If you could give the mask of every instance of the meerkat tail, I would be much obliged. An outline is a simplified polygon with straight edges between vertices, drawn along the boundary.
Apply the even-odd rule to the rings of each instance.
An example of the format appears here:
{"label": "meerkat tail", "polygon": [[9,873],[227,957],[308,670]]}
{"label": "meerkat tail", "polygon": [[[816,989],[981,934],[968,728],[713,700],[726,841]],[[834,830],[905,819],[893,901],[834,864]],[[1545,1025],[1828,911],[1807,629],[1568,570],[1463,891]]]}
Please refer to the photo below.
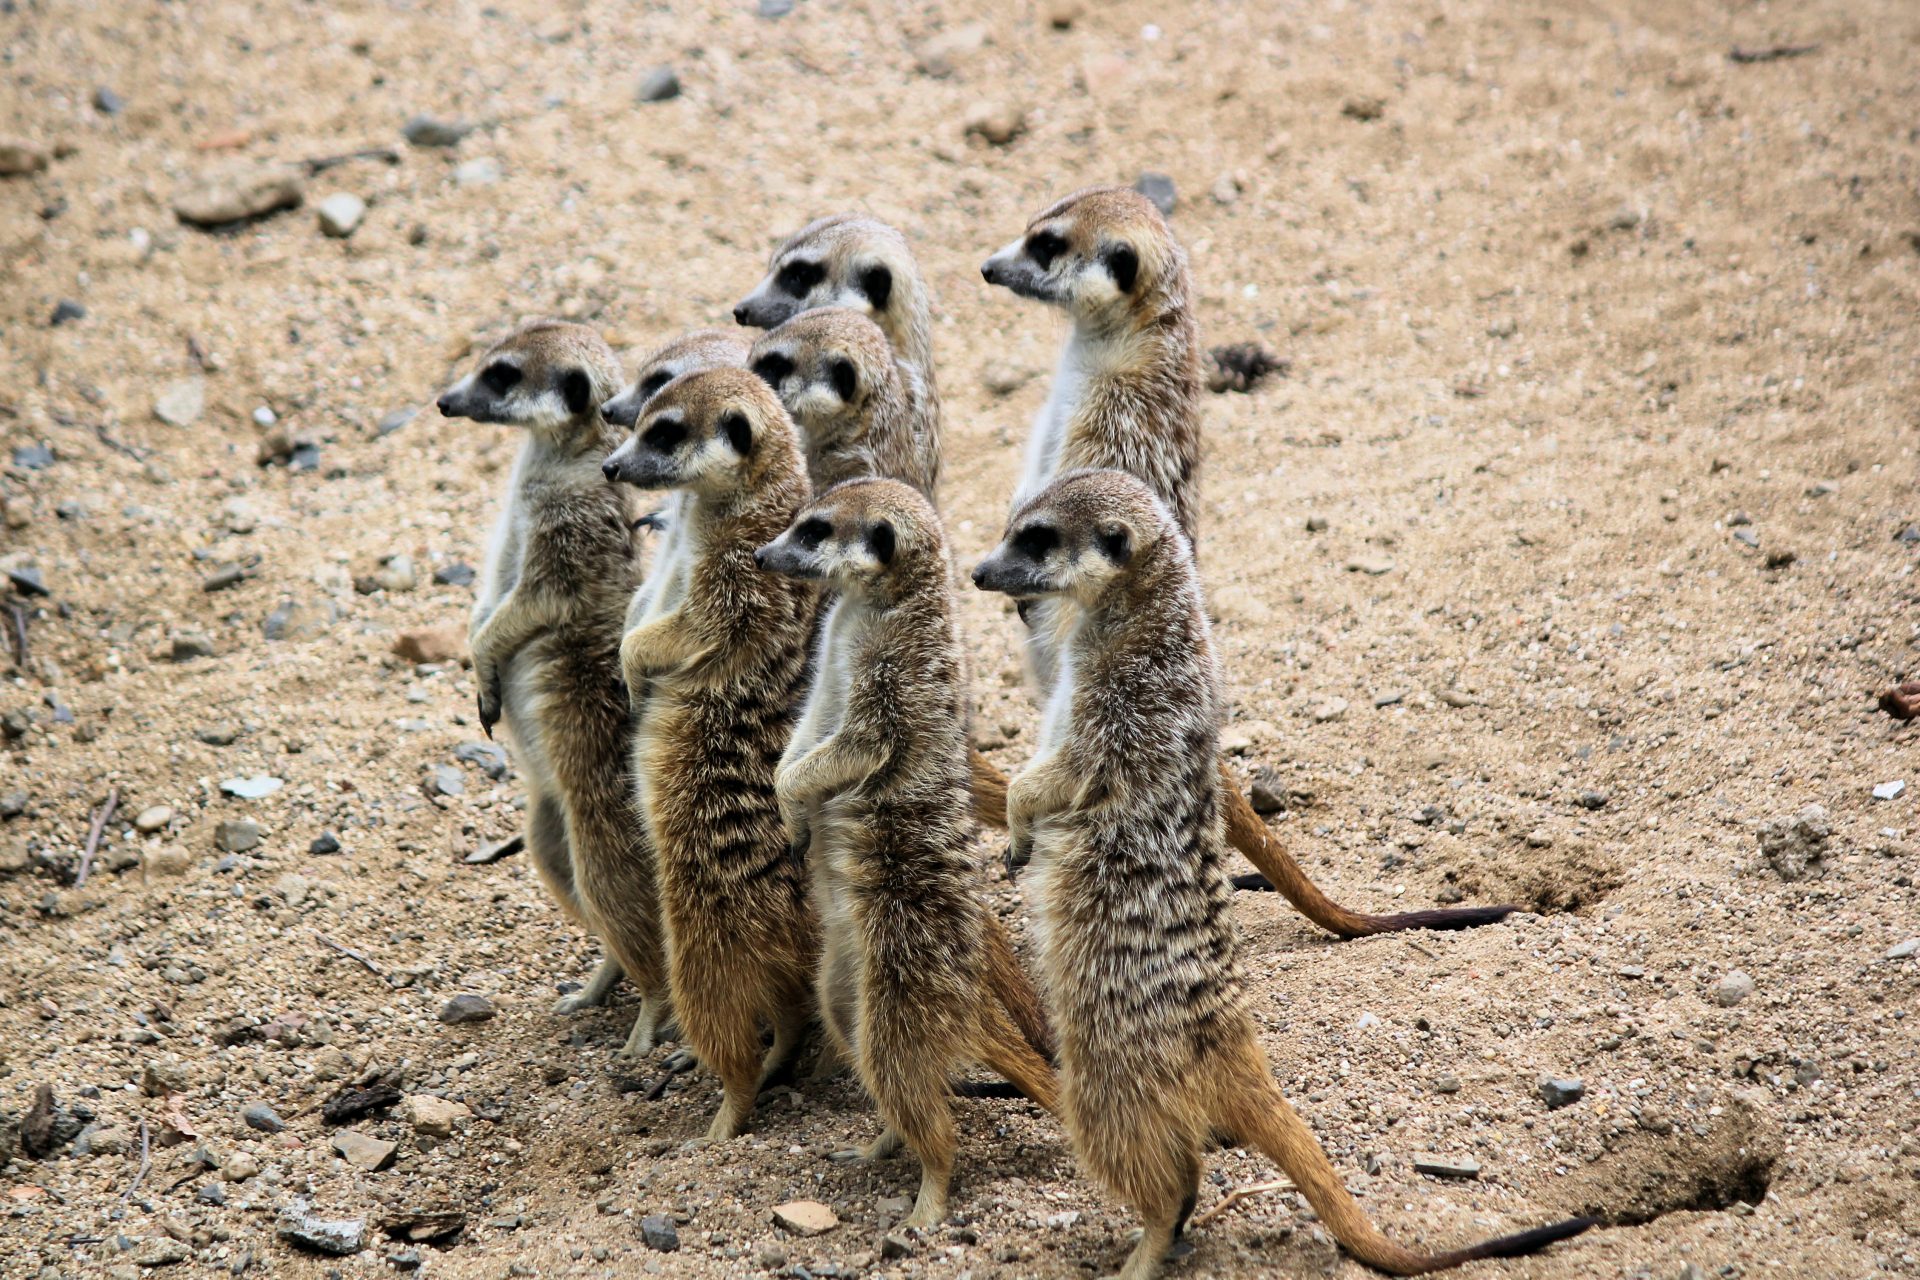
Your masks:
{"label": "meerkat tail", "polygon": [[1235,889],[1276,889],[1304,916],[1327,931],[1346,939],[1414,929],[1455,930],[1498,922],[1520,908],[1514,905],[1436,909],[1388,915],[1371,915],[1348,910],[1327,897],[1311,880],[1262,822],[1224,763],[1221,767],[1224,817],[1228,842],[1259,869],[1260,876],[1233,876]]}
{"label": "meerkat tail", "polygon": [[968,746],[968,757],[971,773],[971,794],[974,815],[981,823],[1003,831],[1007,826],[1006,805],[1008,778],[981,754],[976,748]]}
{"label": "meerkat tail", "polygon": [[1266,1075],[1263,1063],[1247,1062],[1235,1068],[1245,1081],[1219,1121],[1268,1156],[1294,1184],[1347,1251],[1363,1263],[1392,1275],[1420,1275],[1487,1258],[1520,1256],[1581,1233],[1597,1224],[1593,1218],[1577,1218],[1438,1254],[1421,1253],[1393,1243],[1378,1231],[1345,1187],[1315,1136]]}
{"label": "meerkat tail", "polygon": [[1027,1043],[1047,1063],[1055,1061],[1056,1049],[1054,1034],[1039,994],[1013,951],[1011,939],[997,918],[989,914],[985,920],[986,966],[985,978],[988,991],[999,1003]]}
{"label": "meerkat tail", "polygon": [[1003,1075],[1021,1095],[1056,1113],[1059,1109],[1059,1082],[1049,1062],[1038,1053],[1018,1027],[998,1010],[989,1009],[984,1019],[984,1040],[977,1050],[983,1063],[989,1068]]}

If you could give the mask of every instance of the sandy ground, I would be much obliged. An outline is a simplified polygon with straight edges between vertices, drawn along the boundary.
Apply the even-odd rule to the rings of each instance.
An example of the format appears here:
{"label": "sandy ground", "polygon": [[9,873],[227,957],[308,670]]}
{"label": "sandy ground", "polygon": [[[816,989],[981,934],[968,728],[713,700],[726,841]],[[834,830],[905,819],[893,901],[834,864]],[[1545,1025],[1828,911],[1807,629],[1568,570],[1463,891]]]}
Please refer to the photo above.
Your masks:
{"label": "sandy ground", "polygon": [[[978,278],[978,262],[1051,198],[1083,183],[1170,174],[1210,342],[1258,340],[1293,362],[1253,394],[1209,397],[1203,555],[1246,768],[1277,770],[1287,839],[1330,893],[1365,909],[1516,898],[1537,910],[1480,932],[1334,943],[1269,894],[1238,899],[1255,1010],[1278,1074],[1370,1211],[1399,1239],[1439,1246],[1588,1209],[1608,1227],[1484,1275],[1838,1277],[1920,1273],[1920,959],[1888,956],[1920,931],[1920,739],[1874,708],[1877,690],[1919,673],[1920,9],[1900,1],[1509,6],[1488,0],[1256,5],[956,6],[953,13],[800,0],[786,17],[607,3],[75,4],[4,0],[0,130],[50,154],[45,171],[0,180],[0,554],[51,592],[28,600],[30,654],[0,692],[0,1111],[19,1121],[41,1082],[92,1132],[52,1155],[0,1167],[0,1275],[238,1271],[305,1277],[387,1274],[381,1220],[408,1208],[463,1210],[460,1242],[414,1250],[429,1275],[1103,1275],[1123,1256],[1131,1217],[1077,1175],[1058,1127],[1023,1103],[963,1102],[958,1221],[893,1258],[882,1240],[918,1176],[908,1158],[865,1167],[827,1158],[877,1131],[851,1084],[808,1084],[764,1103],[754,1135],[698,1148],[716,1089],[698,1074],[656,1103],[627,1090],[660,1069],[613,1062],[633,1004],[565,1020],[548,1006],[596,953],[547,901],[525,858],[468,867],[461,856],[516,829],[515,785],[453,755],[478,736],[466,670],[391,656],[401,630],[463,624],[470,593],[451,566],[476,564],[515,440],[429,409],[472,344],[534,312],[585,318],[630,349],[727,316],[776,238],[822,212],[862,207],[908,231],[934,288],[949,451],[945,504],[964,557],[991,545],[1063,326]],[[1265,1195],[1207,1224],[1172,1276],[1360,1275],[1292,1195]],[[173,200],[218,166],[313,159],[391,146],[307,178],[305,206],[216,234],[180,224]],[[469,1109],[439,1140],[393,1110],[350,1126],[397,1149],[380,1173],[345,1164],[317,1107],[345,1084],[379,1072]],[[1000,603],[968,593],[983,742],[1006,769],[1022,763],[1035,726]],[[296,1253],[275,1236],[278,1211],[304,1195],[323,1216],[370,1219],[366,1248],[344,1259]],[[1759,828],[1813,803],[1831,823],[1812,874],[1788,881],[1760,851]],[[842,1225],[812,1240],[778,1232],[770,1207],[798,1196],[832,1204]],[[400,125],[417,112],[478,125],[452,149],[408,146]],[[1236,1150],[1213,1156],[1201,1208],[1269,1168]],[[339,191],[370,205],[351,239],[322,236],[314,206]],[[71,884],[93,810],[119,798],[87,883]],[[456,994],[489,996],[498,1017],[450,1027],[435,1015]],[[266,405],[303,466],[259,466]],[[675,67],[681,95],[640,104],[634,87],[651,66]],[[1477,1182],[1416,1173],[1427,1153],[1479,1162]],[[1025,122],[1005,146],[966,133],[976,113]],[[224,797],[218,784],[262,774],[285,784],[260,800]],[[1584,1097],[1549,1111],[1539,1078],[1578,1077]],[[674,1218],[679,1251],[650,1251],[643,1216]],[[185,427],[155,416],[197,386],[205,408]],[[225,820],[258,823],[257,847],[215,847]],[[242,1123],[257,1102],[286,1118],[277,1136]],[[1819,47],[1769,62],[1728,57],[1781,44]],[[1720,1004],[1734,969],[1753,992]]]}

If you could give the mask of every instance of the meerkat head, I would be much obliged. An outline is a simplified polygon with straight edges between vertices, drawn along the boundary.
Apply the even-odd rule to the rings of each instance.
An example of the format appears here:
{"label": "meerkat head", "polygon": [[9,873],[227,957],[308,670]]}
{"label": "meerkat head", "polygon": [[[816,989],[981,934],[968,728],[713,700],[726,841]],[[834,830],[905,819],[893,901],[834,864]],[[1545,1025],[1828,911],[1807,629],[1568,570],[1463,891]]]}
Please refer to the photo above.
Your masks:
{"label": "meerkat head", "polygon": [[618,364],[610,348],[599,334],[584,325],[555,320],[537,320],[521,326],[486,352],[473,372],[454,384],[436,402],[443,416],[542,429],[558,428],[591,416],[618,384]]}
{"label": "meerkat head", "polygon": [[1137,191],[1121,187],[1095,187],[1072,194],[1037,215],[1022,236],[988,258],[981,268],[986,283],[1006,287],[1020,296],[1061,306],[1079,322],[1120,322],[1159,309],[1153,302],[1162,299],[1185,305],[1185,256],[1156,207]]}
{"label": "meerkat head", "polygon": [[865,477],[839,483],[801,509],[783,535],[755,551],[755,561],[763,570],[801,579],[823,579],[840,592],[865,598],[884,597],[930,563],[944,579],[946,558],[938,517],[924,497],[909,485],[887,478]]}
{"label": "meerkat head", "polygon": [[850,308],[865,313],[890,332],[899,310],[914,304],[909,294],[920,288],[918,271],[904,237],[890,226],[859,214],[839,214],[816,220],[788,239],[772,254],[767,275],[732,311],[738,324],[756,328],[771,328],[804,311],[833,306]]}
{"label": "meerkat head", "polygon": [[1180,536],[1172,514],[1149,488],[1130,474],[1115,470],[1077,470],[1063,475],[1014,513],[1001,543],[973,571],[975,586],[1023,600],[1060,594],[1090,606],[1111,586],[1128,575],[1167,539]]}
{"label": "meerkat head", "polygon": [[685,373],[712,368],[745,366],[749,344],[732,332],[712,329],[701,329],[682,335],[654,350],[642,359],[634,380],[611,399],[601,405],[602,416],[615,425],[629,427],[634,425],[647,402],[670,381]]}
{"label": "meerkat head", "polygon": [[774,458],[785,454],[799,467],[796,431],[769,387],[744,369],[721,367],[688,372],[668,382],[646,404],[630,436],[606,458],[602,469],[608,479],[647,489],[684,489],[712,495],[753,488]]}
{"label": "meerkat head", "polygon": [[812,450],[857,441],[866,431],[868,404],[875,394],[897,385],[898,374],[886,335],[861,313],[848,308],[830,307],[802,313],[772,329],[753,345],[747,366],[776,392]]}

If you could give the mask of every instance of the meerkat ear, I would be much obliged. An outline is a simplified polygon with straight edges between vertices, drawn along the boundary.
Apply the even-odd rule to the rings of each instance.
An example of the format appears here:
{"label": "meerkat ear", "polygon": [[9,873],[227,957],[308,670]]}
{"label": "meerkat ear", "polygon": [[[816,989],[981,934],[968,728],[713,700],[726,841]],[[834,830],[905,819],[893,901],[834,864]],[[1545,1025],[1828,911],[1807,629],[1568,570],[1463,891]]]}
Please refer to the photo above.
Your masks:
{"label": "meerkat ear", "polygon": [[885,311],[890,300],[893,278],[890,269],[884,265],[875,265],[865,269],[860,276],[860,286],[875,311]]}
{"label": "meerkat ear", "polygon": [[1117,244],[1104,251],[1103,260],[1119,291],[1123,293],[1131,293],[1137,280],[1139,265],[1138,255],[1134,248],[1125,244]]}
{"label": "meerkat ear", "polygon": [[876,560],[884,567],[892,562],[896,547],[896,533],[890,522],[882,520],[875,523],[868,531],[867,539],[869,550]]}
{"label": "meerkat ear", "polygon": [[844,401],[851,401],[857,389],[858,383],[857,372],[852,362],[845,359],[837,359],[832,362],[830,369],[831,380],[837,395]]}
{"label": "meerkat ear", "polygon": [[718,423],[720,428],[735,451],[744,457],[749,453],[753,440],[752,426],[745,414],[735,409],[725,414]]}
{"label": "meerkat ear", "polygon": [[569,369],[560,378],[559,388],[569,413],[577,415],[583,413],[593,400],[591,381],[586,373],[579,369]]}
{"label": "meerkat ear", "polygon": [[1117,567],[1123,567],[1133,558],[1132,531],[1123,525],[1114,525],[1099,530],[1096,534],[1096,541],[1102,553]]}

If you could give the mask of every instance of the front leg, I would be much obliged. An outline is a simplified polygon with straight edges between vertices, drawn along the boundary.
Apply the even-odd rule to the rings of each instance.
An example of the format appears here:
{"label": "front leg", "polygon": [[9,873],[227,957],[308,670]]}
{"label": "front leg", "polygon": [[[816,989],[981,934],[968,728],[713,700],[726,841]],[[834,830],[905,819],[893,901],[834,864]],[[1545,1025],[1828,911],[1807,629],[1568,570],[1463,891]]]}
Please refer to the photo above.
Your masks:
{"label": "front leg", "polygon": [[698,632],[684,608],[627,631],[619,648],[623,676],[630,690],[645,688],[649,679],[686,669],[704,659],[713,649]]}
{"label": "front leg", "polygon": [[529,591],[517,585],[501,599],[488,617],[473,630],[470,643],[478,692],[478,711],[482,726],[490,738],[501,713],[500,668],[535,635],[559,622],[564,611],[563,603],[550,593]]}
{"label": "front leg", "polygon": [[803,853],[811,838],[809,816],[825,800],[861,781],[886,764],[885,750],[876,742],[851,735],[843,731],[830,736],[797,758],[783,761],[775,776],[775,788],[783,818],[787,821],[791,848],[796,854]]}
{"label": "front leg", "polygon": [[1073,806],[1084,781],[1070,768],[1064,752],[1056,751],[1032,762],[1008,784],[1006,808],[1010,845],[1007,857],[1009,872],[1014,874],[1030,860],[1032,852],[1032,828],[1039,821]]}

